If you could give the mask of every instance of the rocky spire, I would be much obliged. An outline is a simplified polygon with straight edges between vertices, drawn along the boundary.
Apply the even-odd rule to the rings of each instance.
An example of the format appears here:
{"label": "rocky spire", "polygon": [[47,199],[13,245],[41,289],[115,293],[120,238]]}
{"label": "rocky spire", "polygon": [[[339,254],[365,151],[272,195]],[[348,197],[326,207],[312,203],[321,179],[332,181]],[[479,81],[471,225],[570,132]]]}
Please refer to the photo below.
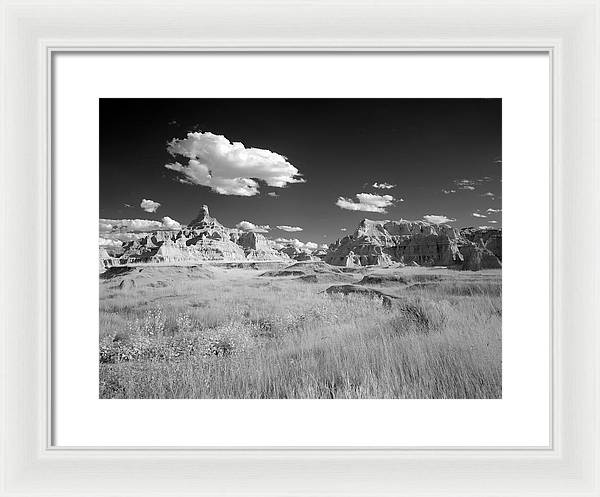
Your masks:
{"label": "rocky spire", "polygon": [[198,227],[203,228],[210,226],[220,225],[216,219],[210,216],[208,205],[203,204],[198,215],[189,225],[190,228],[194,228]]}

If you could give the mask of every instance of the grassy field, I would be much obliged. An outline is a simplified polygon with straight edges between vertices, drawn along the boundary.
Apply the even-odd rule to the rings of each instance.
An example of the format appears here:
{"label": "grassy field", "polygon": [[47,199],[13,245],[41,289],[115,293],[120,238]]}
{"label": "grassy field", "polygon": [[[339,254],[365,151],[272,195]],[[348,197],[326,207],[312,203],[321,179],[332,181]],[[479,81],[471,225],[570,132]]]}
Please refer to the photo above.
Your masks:
{"label": "grassy field", "polygon": [[[132,268],[130,272],[100,280],[100,398],[501,398],[501,356],[501,271],[491,270],[474,273],[432,268],[371,269],[366,272],[344,273],[337,269],[298,265],[294,270],[316,275],[311,281],[298,279],[298,274],[284,276],[261,276],[265,270],[213,266]],[[323,291],[333,284],[358,283],[364,276],[397,275],[397,282],[370,280],[367,286],[394,297],[390,307],[382,299],[358,295],[329,295]]]}

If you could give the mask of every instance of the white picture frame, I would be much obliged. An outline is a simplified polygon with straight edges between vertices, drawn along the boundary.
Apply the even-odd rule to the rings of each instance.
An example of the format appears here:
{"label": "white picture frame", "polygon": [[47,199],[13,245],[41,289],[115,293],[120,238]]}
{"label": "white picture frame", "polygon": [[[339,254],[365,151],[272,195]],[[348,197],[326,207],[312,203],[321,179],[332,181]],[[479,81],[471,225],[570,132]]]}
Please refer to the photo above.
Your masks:
{"label": "white picture frame", "polygon": [[[600,1],[561,0],[508,3],[481,1],[368,2],[358,1],[289,2],[183,1],[151,4],[135,0],[115,0],[109,4],[90,1],[0,2],[1,117],[0,234],[2,345],[0,388],[0,495],[212,495],[217,494],[240,495],[497,495],[600,496],[600,409],[598,395],[600,384],[598,324],[600,263],[594,255],[600,236],[596,226],[600,207],[598,163]],[[58,448],[50,445],[52,340],[51,191],[51,55],[66,51],[490,51],[535,51],[551,55],[552,229],[552,360],[553,366],[552,447],[542,449],[160,449]],[[574,247],[585,247],[587,256],[573,255]]]}

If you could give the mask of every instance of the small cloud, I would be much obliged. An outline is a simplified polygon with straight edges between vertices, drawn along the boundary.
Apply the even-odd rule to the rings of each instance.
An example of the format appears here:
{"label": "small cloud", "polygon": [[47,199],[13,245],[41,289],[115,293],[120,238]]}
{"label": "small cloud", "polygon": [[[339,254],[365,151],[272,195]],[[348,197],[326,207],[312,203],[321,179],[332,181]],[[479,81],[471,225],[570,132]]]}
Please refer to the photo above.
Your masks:
{"label": "small cloud", "polygon": [[495,196],[495,194],[491,192],[487,192],[480,195],[484,197],[489,197],[494,198]]}
{"label": "small cloud", "polygon": [[342,228],[339,230],[343,232],[347,231],[347,228]]}
{"label": "small cloud", "polygon": [[305,243],[297,239],[275,238],[274,242],[283,246],[292,246],[299,250],[303,250],[312,251],[318,248],[318,244],[314,242],[307,242]]}
{"label": "small cloud", "polygon": [[278,229],[288,232],[296,232],[303,231],[303,228],[295,226],[291,226],[283,225],[281,226],[277,226]]}
{"label": "small cloud", "polygon": [[154,220],[132,219],[99,219],[99,232],[104,234],[113,233],[146,233],[156,231],[175,230],[181,228],[181,224],[174,220],[168,217],[163,217],[161,221]]}
{"label": "small cloud", "polygon": [[177,230],[181,229],[181,224],[178,222],[169,217],[163,217],[162,219],[162,223],[167,229],[172,230]]}
{"label": "small cloud", "polygon": [[376,182],[371,186],[378,189],[391,189],[397,186],[397,185],[392,184],[385,182],[380,183]]}
{"label": "small cloud", "polygon": [[458,189],[467,190],[475,190],[475,187],[480,183],[476,180],[468,179],[460,179],[458,180],[454,180],[454,182],[453,182]]}
{"label": "small cloud", "polygon": [[99,246],[108,247],[121,247],[123,242],[117,239],[99,237]]}
{"label": "small cloud", "polygon": [[442,189],[442,192],[445,194],[449,194],[456,193],[456,190],[451,189],[451,190]]}
{"label": "small cloud", "polygon": [[305,182],[298,170],[284,156],[266,149],[246,147],[241,142],[230,142],[226,137],[208,132],[189,132],[184,139],[174,139],[168,143],[167,151],[174,157],[179,156],[188,160],[186,165],[179,162],[164,164],[166,168],[176,172],[189,183],[210,187],[213,192],[223,195],[254,196],[259,194],[259,180],[271,187],[283,188],[289,184]]}
{"label": "small cloud", "polygon": [[268,194],[266,195],[273,197],[280,197],[278,196],[280,195],[275,192],[268,192]]}
{"label": "small cloud", "polygon": [[157,209],[162,205],[158,202],[156,202],[152,200],[147,199],[143,199],[140,204],[140,207],[145,211],[149,213],[153,213],[157,211]]}
{"label": "small cloud", "polygon": [[473,216],[479,218],[486,218],[487,216],[483,214],[478,213],[474,212],[476,213],[472,213]]}
{"label": "small cloud", "polygon": [[493,224],[497,224],[499,222],[495,220],[490,220],[489,223]]}
{"label": "small cloud", "polygon": [[502,165],[502,159],[497,159],[493,160],[494,163],[498,165]]}
{"label": "small cloud", "polygon": [[490,229],[493,227],[489,226],[480,226],[477,228],[482,229]]}
{"label": "small cloud", "polygon": [[168,125],[176,125],[178,124],[176,120],[172,120],[168,122]]}
{"label": "small cloud", "polygon": [[338,198],[335,204],[339,207],[346,210],[370,212],[386,213],[385,208],[391,206],[394,200],[394,197],[390,195],[380,195],[364,193],[359,193],[354,196],[358,199],[358,203],[348,198],[340,197]]}
{"label": "small cloud", "polygon": [[502,209],[498,209],[488,208],[486,212],[491,213],[498,213],[502,211]]}
{"label": "small cloud", "polygon": [[490,176],[486,176],[480,179],[462,179],[454,180],[453,182],[456,187],[461,190],[469,190],[471,191],[476,189],[476,187],[482,185],[483,183],[491,181],[494,178],[488,177]]}
{"label": "small cloud", "polygon": [[448,218],[447,216],[443,215],[433,215],[429,214],[422,217],[428,222],[434,224],[441,224],[448,223],[456,221],[455,219]]}
{"label": "small cloud", "polygon": [[151,233],[142,232],[138,233],[126,232],[115,232],[113,233],[103,233],[100,238],[103,240],[108,240],[114,242],[125,243],[133,241],[149,235]]}
{"label": "small cloud", "polygon": [[270,225],[257,225],[248,221],[242,221],[236,224],[236,228],[240,229],[240,230],[248,232],[263,233],[267,233],[270,229]]}

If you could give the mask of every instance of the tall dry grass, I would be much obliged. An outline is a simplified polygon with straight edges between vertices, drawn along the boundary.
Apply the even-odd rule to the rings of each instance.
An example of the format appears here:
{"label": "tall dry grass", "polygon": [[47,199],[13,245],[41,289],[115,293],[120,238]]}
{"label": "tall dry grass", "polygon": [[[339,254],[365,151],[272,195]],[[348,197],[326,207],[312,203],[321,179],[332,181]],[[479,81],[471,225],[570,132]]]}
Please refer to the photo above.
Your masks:
{"label": "tall dry grass", "polygon": [[499,282],[444,281],[434,285],[404,287],[395,292],[398,297],[391,308],[383,307],[381,300],[358,296],[327,295],[321,291],[328,286],[288,280],[277,281],[250,277],[241,270],[238,277],[229,275],[227,279],[173,281],[167,287],[155,288],[144,286],[124,293],[107,284],[101,285],[100,316],[100,397],[109,398],[501,398],[501,291]]}

